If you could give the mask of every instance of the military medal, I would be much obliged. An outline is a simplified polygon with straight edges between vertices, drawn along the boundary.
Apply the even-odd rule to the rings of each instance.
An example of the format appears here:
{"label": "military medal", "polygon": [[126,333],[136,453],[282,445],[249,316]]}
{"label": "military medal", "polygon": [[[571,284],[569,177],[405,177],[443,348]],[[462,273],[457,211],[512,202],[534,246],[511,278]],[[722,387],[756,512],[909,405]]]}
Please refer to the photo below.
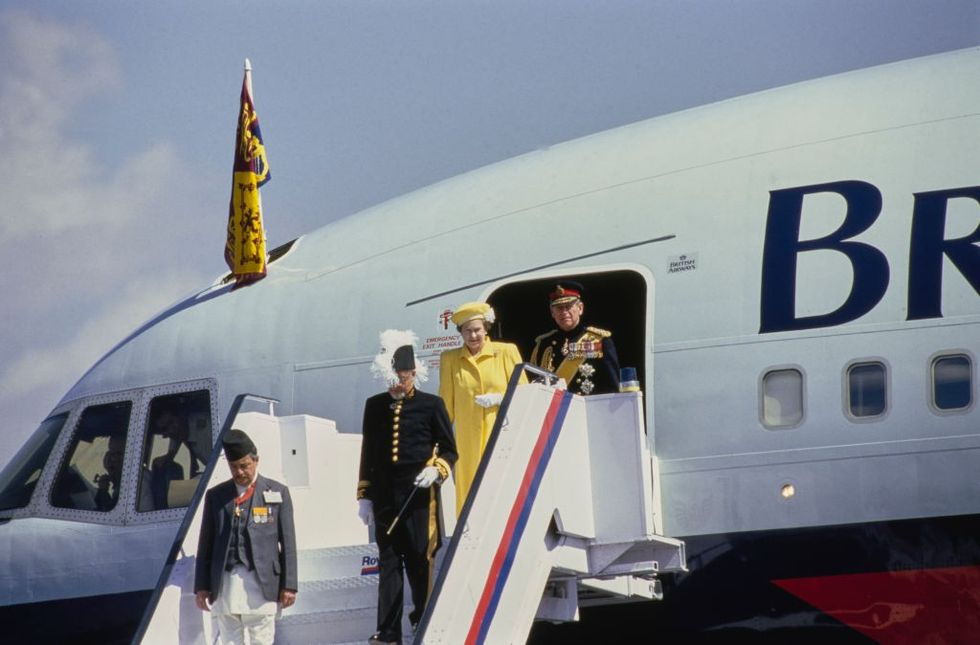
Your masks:
{"label": "military medal", "polygon": [[252,482],[252,483],[246,490],[246,491],[234,499],[235,507],[234,514],[237,519],[241,516],[241,505],[248,501],[252,496],[254,492],[256,482]]}
{"label": "military medal", "polygon": [[582,376],[583,378],[580,384],[580,389],[581,393],[587,395],[591,393],[595,386],[594,382],[591,379],[595,372],[595,367],[587,363],[584,363],[579,366],[578,371]]}
{"label": "military medal", "polygon": [[581,340],[570,343],[567,340],[562,350],[562,354],[567,357],[573,359],[590,359],[603,357],[602,344],[602,340]]}

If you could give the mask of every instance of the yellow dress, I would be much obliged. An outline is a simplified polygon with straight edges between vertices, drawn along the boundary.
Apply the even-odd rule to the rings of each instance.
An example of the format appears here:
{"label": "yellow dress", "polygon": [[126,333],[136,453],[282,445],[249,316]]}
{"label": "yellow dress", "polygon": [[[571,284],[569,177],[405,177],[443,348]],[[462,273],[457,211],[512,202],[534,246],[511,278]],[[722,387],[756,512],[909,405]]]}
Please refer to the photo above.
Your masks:
{"label": "yellow dress", "polygon": [[[518,348],[511,343],[493,342],[488,337],[479,355],[473,356],[465,346],[443,352],[440,358],[440,378],[439,393],[446,405],[451,420],[454,424],[458,458],[454,469],[457,517],[461,511],[495,421],[499,406],[484,408],[475,403],[475,395],[505,392],[511,375],[516,365],[522,362]],[[520,383],[528,383],[523,373],[520,378]]]}

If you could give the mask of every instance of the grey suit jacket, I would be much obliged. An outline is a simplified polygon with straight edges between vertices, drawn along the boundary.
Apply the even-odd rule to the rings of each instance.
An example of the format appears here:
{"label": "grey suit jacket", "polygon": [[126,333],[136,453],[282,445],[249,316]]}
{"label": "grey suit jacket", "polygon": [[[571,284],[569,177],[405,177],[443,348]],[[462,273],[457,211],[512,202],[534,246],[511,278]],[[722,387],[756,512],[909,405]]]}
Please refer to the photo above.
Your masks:
{"label": "grey suit jacket", "polygon": [[[298,586],[296,545],[292,505],[288,487],[259,473],[250,506],[242,508],[246,511],[245,546],[254,566],[254,570],[266,600],[277,601],[281,589],[296,591]],[[215,601],[219,593],[232,533],[232,523],[237,493],[233,480],[229,479],[208,491],[205,497],[195,570],[195,591],[208,591],[211,603]],[[256,507],[264,507],[269,515],[266,523],[257,523],[253,512]],[[281,502],[269,502],[276,492],[281,496]]]}

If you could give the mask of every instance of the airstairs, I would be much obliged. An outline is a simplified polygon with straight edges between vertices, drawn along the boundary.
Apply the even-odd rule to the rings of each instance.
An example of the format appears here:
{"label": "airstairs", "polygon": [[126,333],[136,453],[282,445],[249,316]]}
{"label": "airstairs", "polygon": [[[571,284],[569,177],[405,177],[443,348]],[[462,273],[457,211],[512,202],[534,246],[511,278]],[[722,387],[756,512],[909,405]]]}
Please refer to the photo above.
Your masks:
{"label": "airstairs", "polygon": [[505,400],[506,416],[492,439],[471,496],[463,510],[439,572],[427,610],[414,641],[427,644],[524,643],[534,620],[576,621],[580,598],[593,602],[660,597],[659,573],[681,570],[685,567],[684,543],[661,535],[658,497],[654,475],[655,463],[648,450],[643,421],[642,396],[639,392],[582,397],[539,383],[514,388]]}
{"label": "airstairs", "polygon": [[[534,620],[577,621],[580,606],[661,598],[660,575],[685,568],[684,542],[663,536],[656,462],[648,449],[641,392],[580,397],[541,382],[517,386],[515,377],[503,401],[499,420],[458,523],[452,516],[452,486],[444,486],[444,525],[451,537],[438,554],[433,587],[426,613],[413,636],[405,618],[405,642],[457,645],[463,643],[524,643]],[[298,541],[300,586],[296,604],[282,615],[277,627],[277,643],[364,643],[374,630],[377,593],[377,553],[368,531],[357,519],[353,493],[356,488],[360,435],[339,433],[332,422],[303,415],[286,417],[250,412],[231,416],[224,429],[235,426],[248,432],[259,447],[261,473],[289,484],[294,504]],[[193,605],[193,570],[203,485],[192,504],[137,641],[145,643],[211,643],[214,635],[210,619]],[[227,478],[227,470],[215,450],[209,487]]]}

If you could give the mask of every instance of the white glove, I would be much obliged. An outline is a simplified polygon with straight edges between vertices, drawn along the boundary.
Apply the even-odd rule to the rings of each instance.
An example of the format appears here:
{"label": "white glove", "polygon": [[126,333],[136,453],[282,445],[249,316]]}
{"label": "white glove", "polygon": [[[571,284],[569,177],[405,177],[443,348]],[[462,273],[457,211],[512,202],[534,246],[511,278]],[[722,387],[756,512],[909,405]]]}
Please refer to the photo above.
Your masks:
{"label": "white glove", "polygon": [[360,499],[358,502],[358,515],[362,522],[367,526],[373,523],[373,505],[371,501],[367,499]]}
{"label": "white glove", "polygon": [[480,406],[484,408],[488,408],[496,406],[499,406],[503,398],[503,393],[486,393],[488,394],[476,395],[475,398],[475,402]]}
{"label": "white glove", "polygon": [[439,470],[434,466],[426,466],[417,476],[415,479],[414,484],[421,488],[428,488],[439,479]]}

